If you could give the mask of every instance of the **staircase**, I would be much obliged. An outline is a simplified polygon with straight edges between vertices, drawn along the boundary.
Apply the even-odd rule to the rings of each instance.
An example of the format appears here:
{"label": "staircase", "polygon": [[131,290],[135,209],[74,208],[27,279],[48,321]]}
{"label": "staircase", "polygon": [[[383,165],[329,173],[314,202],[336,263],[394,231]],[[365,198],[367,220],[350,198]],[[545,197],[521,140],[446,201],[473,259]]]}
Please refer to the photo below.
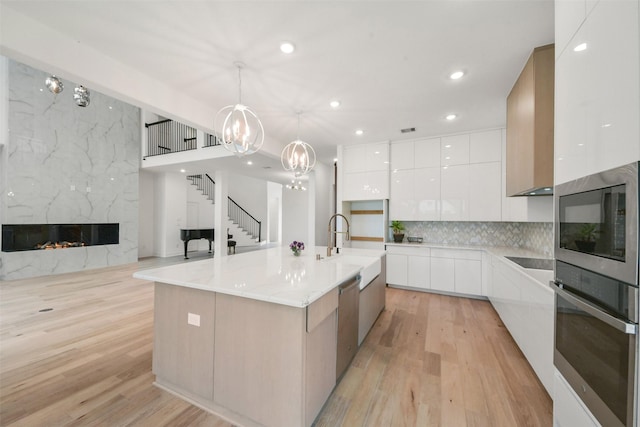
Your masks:
{"label": "staircase", "polygon": [[[229,234],[233,235],[232,240],[236,241],[238,246],[251,246],[261,243],[261,222],[256,219],[232,199],[228,196],[228,208],[226,224],[224,228],[229,230]],[[207,174],[188,175],[187,178],[196,188],[199,192],[214,204],[215,181]]]}

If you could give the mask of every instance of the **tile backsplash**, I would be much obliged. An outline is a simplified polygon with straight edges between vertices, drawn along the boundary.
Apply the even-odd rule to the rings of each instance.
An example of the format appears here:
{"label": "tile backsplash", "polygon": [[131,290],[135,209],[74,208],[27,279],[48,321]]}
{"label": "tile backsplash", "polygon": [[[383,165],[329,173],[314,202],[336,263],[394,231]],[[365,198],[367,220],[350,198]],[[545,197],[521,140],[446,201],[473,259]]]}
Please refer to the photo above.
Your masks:
{"label": "tile backsplash", "polygon": [[494,222],[405,222],[405,236],[422,237],[424,243],[455,245],[502,246],[507,246],[533,250],[549,257],[553,257],[553,223]]}

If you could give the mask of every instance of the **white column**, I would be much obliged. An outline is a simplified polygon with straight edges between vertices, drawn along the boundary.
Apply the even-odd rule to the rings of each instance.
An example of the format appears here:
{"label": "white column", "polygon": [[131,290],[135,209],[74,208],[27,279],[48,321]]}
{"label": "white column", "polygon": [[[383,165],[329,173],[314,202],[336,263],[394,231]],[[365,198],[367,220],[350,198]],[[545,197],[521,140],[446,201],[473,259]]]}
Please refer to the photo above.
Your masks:
{"label": "white column", "polygon": [[169,257],[184,254],[184,245],[180,237],[180,229],[186,227],[186,212],[187,206],[186,191],[187,181],[184,174],[174,173],[163,173],[156,178],[155,187],[155,230],[156,228],[155,253],[161,257]]}
{"label": "white column", "polygon": [[215,176],[215,192],[214,197],[215,205],[214,234],[214,245],[215,257],[227,256],[227,234],[228,212],[228,172],[224,171],[216,171]]}
{"label": "white column", "polygon": [[[5,56],[0,56],[0,146],[4,145],[8,145],[9,126],[8,121],[9,87],[8,64],[8,60]],[[7,205],[6,201],[7,193],[9,193],[7,170],[8,154],[9,150],[6,146],[5,149],[0,149],[0,223],[4,223],[5,210]]]}
{"label": "white column", "polygon": [[315,247],[315,236],[316,206],[316,179],[315,172],[313,171],[309,173],[308,190],[308,219],[307,228],[308,242],[307,244],[309,248]]}

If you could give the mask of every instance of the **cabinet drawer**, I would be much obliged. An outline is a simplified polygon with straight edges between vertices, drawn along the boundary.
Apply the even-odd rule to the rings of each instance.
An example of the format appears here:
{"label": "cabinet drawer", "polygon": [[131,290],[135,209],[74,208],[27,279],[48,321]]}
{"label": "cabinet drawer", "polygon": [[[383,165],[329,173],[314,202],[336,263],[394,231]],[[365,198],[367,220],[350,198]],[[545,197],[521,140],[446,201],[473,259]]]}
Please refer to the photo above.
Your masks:
{"label": "cabinet drawer", "polygon": [[473,250],[449,249],[432,248],[431,251],[431,257],[442,258],[458,259],[477,260],[482,260],[482,252]]}

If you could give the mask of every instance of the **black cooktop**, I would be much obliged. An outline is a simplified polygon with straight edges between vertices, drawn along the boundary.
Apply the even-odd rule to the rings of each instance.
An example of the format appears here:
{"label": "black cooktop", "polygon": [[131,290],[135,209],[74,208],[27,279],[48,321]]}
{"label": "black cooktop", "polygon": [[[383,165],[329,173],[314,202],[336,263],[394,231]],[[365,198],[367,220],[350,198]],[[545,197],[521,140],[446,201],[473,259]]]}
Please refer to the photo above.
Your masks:
{"label": "black cooktop", "polygon": [[518,257],[514,257],[507,256],[504,257],[515,263],[525,268],[532,269],[549,270],[553,270],[553,259],[532,258]]}

